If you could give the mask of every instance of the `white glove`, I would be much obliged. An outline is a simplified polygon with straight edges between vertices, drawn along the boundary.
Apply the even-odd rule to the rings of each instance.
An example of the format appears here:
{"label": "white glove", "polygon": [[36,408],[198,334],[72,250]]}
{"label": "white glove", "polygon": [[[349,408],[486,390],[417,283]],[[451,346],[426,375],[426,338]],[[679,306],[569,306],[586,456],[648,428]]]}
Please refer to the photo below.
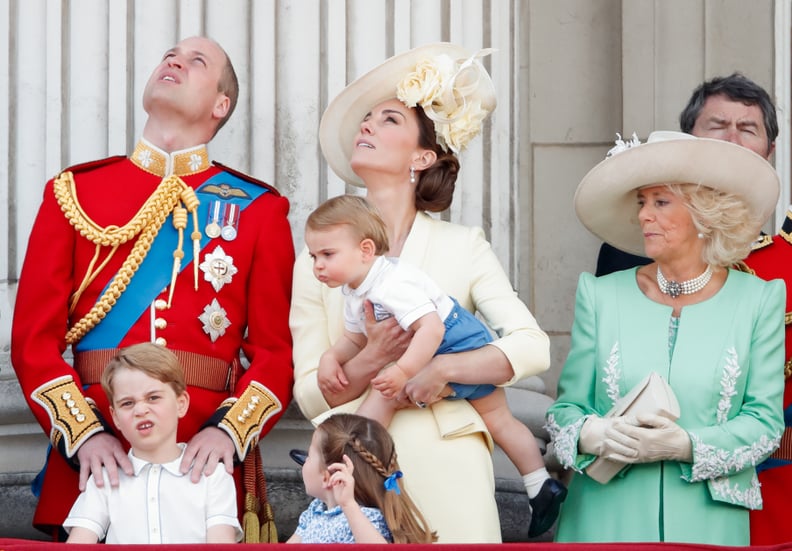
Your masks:
{"label": "white glove", "polygon": [[[608,451],[613,451],[606,443],[606,433],[611,426],[618,420],[622,420],[622,417],[607,417],[605,418],[594,415],[590,415],[583,424],[580,431],[578,441],[578,448],[581,453],[595,455],[599,456]],[[624,448],[622,451],[629,453],[629,449]]]}
{"label": "white glove", "polygon": [[692,462],[692,446],[689,434],[676,423],[664,417],[653,414],[644,414],[631,419],[623,418],[609,426],[605,435],[606,448],[603,452],[603,456],[609,459],[626,463],[647,463],[668,460],[687,462]]}

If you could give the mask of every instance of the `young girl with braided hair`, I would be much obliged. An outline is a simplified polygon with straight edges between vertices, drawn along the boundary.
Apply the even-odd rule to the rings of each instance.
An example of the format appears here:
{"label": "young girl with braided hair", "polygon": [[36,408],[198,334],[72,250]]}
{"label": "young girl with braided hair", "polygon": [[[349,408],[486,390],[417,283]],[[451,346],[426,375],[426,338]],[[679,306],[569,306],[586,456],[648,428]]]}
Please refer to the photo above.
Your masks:
{"label": "young girl with braided hair", "polygon": [[297,529],[286,543],[432,543],[438,538],[429,528],[422,514],[398,481],[403,476],[398,465],[394,443],[386,429],[379,422],[354,414],[336,414],[323,421],[315,430],[308,453],[293,449],[291,455],[302,467],[302,474],[307,494],[315,498],[300,516]]}

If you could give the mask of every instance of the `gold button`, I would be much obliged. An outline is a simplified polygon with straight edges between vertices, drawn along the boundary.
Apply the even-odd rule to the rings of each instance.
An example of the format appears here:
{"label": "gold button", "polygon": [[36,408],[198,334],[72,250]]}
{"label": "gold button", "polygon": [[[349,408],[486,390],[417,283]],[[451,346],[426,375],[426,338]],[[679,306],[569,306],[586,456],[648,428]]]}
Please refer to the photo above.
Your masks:
{"label": "gold button", "polygon": [[166,309],[167,305],[167,301],[163,299],[159,299],[155,300],[154,305],[155,309],[159,310],[163,310]]}
{"label": "gold button", "polygon": [[165,319],[161,318],[156,318],[154,321],[154,327],[158,330],[162,330],[166,328],[167,326],[167,322]]}
{"label": "gold button", "polygon": [[162,337],[157,337],[154,342],[158,345],[163,347],[167,345],[167,341],[166,339]]}

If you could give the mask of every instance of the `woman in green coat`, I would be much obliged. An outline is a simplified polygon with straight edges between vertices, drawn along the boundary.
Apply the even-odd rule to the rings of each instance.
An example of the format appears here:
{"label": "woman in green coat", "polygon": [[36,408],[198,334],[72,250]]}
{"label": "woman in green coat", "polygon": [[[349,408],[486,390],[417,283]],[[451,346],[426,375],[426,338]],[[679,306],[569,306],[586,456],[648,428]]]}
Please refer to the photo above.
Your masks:
{"label": "woman in green coat", "polygon": [[[617,147],[581,181],[574,200],[579,220],[598,237],[616,247],[653,258],[652,264],[597,278],[584,272],[579,279],[570,352],[560,378],[557,401],[547,412],[547,427],[553,437],[555,454],[565,467],[576,470],[560,518],[555,540],[574,542],[647,541],[697,542],[726,545],[749,545],[748,509],[762,508],[761,493],[754,467],[777,448],[784,426],[782,417],[784,313],[785,288],[780,280],[768,282],[728,268],[746,256],[761,227],[773,212],[779,193],[779,180],[773,168],[757,154],[734,144],[672,132],[654,132],[646,144],[617,142]],[[633,414],[618,401],[653,372],[669,384],[671,410]],[[599,457],[624,465],[612,479],[597,481],[585,471]]]}

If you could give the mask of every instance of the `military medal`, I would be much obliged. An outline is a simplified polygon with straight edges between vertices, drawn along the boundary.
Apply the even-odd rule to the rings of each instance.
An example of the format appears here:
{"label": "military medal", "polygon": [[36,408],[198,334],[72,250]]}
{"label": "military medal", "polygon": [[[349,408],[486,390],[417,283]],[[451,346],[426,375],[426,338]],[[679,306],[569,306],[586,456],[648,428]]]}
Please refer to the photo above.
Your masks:
{"label": "military medal", "polygon": [[200,264],[200,268],[204,273],[204,280],[210,282],[217,293],[226,284],[231,282],[233,277],[238,271],[233,262],[233,257],[227,255],[221,246],[218,245],[212,252],[205,255],[205,260]]}
{"label": "military medal", "polygon": [[205,227],[205,231],[208,237],[213,238],[220,236],[221,230],[220,226],[215,223],[211,223]]}
{"label": "military medal", "polygon": [[224,218],[224,224],[221,231],[221,236],[224,240],[229,241],[236,239],[237,235],[237,227],[239,219],[239,207],[233,203],[229,203],[226,215]]}
{"label": "military medal", "polygon": [[220,216],[220,208],[222,203],[219,201],[214,201],[209,205],[208,221],[205,227],[205,232],[208,237],[213,239],[219,237],[221,233],[221,228],[219,224]]}
{"label": "military medal", "polygon": [[227,316],[225,309],[220,306],[216,298],[209,305],[205,306],[202,314],[197,317],[202,323],[202,328],[204,332],[208,334],[212,342],[215,342],[220,336],[224,335],[225,331],[231,324]]}

